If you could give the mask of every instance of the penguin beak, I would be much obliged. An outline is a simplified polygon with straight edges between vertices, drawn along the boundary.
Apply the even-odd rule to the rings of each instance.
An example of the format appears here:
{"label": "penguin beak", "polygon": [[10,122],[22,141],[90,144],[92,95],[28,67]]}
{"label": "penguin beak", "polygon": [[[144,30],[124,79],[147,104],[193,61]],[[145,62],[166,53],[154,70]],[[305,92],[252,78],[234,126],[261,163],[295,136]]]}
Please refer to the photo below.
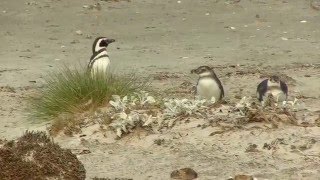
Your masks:
{"label": "penguin beak", "polygon": [[115,39],[106,39],[107,44],[109,44],[115,42]]}

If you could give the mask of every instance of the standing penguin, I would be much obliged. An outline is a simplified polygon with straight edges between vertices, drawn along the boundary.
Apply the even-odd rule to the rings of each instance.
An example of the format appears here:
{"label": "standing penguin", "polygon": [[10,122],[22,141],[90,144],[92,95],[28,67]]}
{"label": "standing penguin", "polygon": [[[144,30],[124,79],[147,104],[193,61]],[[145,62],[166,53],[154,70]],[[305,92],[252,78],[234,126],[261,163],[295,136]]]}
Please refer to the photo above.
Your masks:
{"label": "standing penguin", "polygon": [[115,42],[115,40],[113,39],[109,39],[105,37],[99,37],[97,38],[96,38],[93,44],[92,49],[93,54],[90,59],[88,66],[88,69],[91,73],[93,75],[97,73],[99,70],[99,73],[106,74],[109,66],[110,62],[109,56],[107,52],[107,48],[110,43]]}
{"label": "standing penguin", "polygon": [[224,96],[224,90],[220,80],[218,78],[212,68],[211,68],[207,66],[201,66],[196,69],[193,69],[191,72],[199,75],[199,78],[197,82],[196,89],[196,94],[202,98],[210,100],[213,96],[214,97],[216,101],[221,100]]}
{"label": "standing penguin", "polygon": [[263,101],[265,97],[266,97],[270,94],[273,96],[276,102],[282,102],[287,100],[288,92],[288,88],[286,84],[287,83],[282,82],[278,76],[272,76],[269,78],[264,80],[258,85],[257,90],[257,97],[261,103]]}

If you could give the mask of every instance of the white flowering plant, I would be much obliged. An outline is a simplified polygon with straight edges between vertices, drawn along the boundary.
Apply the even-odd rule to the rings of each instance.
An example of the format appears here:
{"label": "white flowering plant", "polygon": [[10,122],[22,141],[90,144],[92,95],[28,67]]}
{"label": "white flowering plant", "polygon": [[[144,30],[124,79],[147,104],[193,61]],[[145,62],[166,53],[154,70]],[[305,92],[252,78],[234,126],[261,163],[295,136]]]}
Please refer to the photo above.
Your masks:
{"label": "white flowering plant", "polygon": [[156,102],[155,98],[149,95],[149,93],[143,91],[139,93],[136,93],[132,96],[126,96],[122,98],[121,97],[117,95],[113,95],[113,100],[109,101],[109,104],[113,107],[114,111],[114,115],[110,118],[114,120],[113,121],[109,126],[113,128],[116,132],[119,137],[121,137],[123,133],[127,133],[132,131],[131,130],[135,127],[140,124],[142,124],[142,126],[147,126],[153,123],[155,119],[152,115],[149,115],[144,112],[147,110],[138,111],[136,107],[139,106],[139,107],[151,105],[155,103]]}
{"label": "white flowering plant", "polygon": [[157,101],[154,97],[149,95],[149,93],[143,91],[130,96],[126,96],[122,98],[116,95],[112,96],[114,98],[109,102],[114,110],[114,114],[111,118],[112,122],[109,126],[113,128],[116,132],[119,137],[121,137],[123,133],[131,132],[132,129],[138,125],[144,126],[149,126],[155,129],[161,129],[163,126],[172,127],[172,126],[178,117],[185,116],[196,115],[200,111],[206,109],[208,104],[214,104],[216,99],[207,100],[196,98],[195,100],[183,99],[166,99],[162,100],[164,109],[157,109],[158,112],[156,116],[150,115],[148,112]]}
{"label": "white flowering plant", "polygon": [[[202,108],[203,108],[207,107],[205,106],[208,101],[203,99],[203,100],[198,99],[200,100],[178,99],[165,99],[164,106],[165,106],[164,113],[164,117],[167,118],[171,118],[176,117],[180,115],[191,115],[195,113]],[[212,103],[216,102],[214,100],[210,102]]]}

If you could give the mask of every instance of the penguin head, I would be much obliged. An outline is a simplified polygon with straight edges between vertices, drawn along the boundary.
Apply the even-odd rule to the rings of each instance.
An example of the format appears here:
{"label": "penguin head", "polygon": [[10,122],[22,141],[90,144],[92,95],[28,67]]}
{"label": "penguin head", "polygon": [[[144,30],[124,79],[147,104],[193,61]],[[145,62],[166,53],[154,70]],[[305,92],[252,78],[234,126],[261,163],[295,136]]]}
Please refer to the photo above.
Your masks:
{"label": "penguin head", "polygon": [[115,41],[114,39],[110,39],[105,37],[99,37],[97,38],[96,38],[93,44],[93,45],[92,49],[93,53],[98,51],[102,49],[106,49],[110,43],[116,42]]}
{"label": "penguin head", "polygon": [[278,76],[272,75],[274,76],[269,77],[269,81],[273,83],[279,83],[280,82],[280,78]]}
{"label": "penguin head", "polygon": [[205,76],[214,74],[213,69],[207,66],[201,66],[197,68],[192,70],[191,71],[192,75],[194,73],[199,75],[200,76]]}
{"label": "penguin head", "polygon": [[280,78],[277,76],[273,75],[269,77],[268,82],[268,87],[275,86],[280,86]]}

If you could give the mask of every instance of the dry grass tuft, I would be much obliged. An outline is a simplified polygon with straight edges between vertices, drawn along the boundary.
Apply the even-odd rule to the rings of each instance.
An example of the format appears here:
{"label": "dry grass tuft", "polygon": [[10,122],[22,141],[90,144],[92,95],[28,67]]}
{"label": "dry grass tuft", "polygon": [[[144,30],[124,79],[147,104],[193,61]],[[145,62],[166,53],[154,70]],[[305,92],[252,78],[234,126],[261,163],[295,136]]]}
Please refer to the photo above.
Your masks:
{"label": "dry grass tuft", "polygon": [[50,120],[55,118],[62,114],[72,114],[84,112],[98,107],[104,104],[110,100],[112,95],[116,94],[122,96],[139,91],[147,85],[147,81],[142,81],[134,75],[126,76],[117,76],[110,73],[109,75],[99,74],[93,77],[87,72],[85,68],[78,68],[72,69],[65,67],[56,72],[50,73],[46,79],[45,77],[46,85],[41,91],[39,98],[33,98],[31,102],[31,111],[33,116],[41,120]]}

